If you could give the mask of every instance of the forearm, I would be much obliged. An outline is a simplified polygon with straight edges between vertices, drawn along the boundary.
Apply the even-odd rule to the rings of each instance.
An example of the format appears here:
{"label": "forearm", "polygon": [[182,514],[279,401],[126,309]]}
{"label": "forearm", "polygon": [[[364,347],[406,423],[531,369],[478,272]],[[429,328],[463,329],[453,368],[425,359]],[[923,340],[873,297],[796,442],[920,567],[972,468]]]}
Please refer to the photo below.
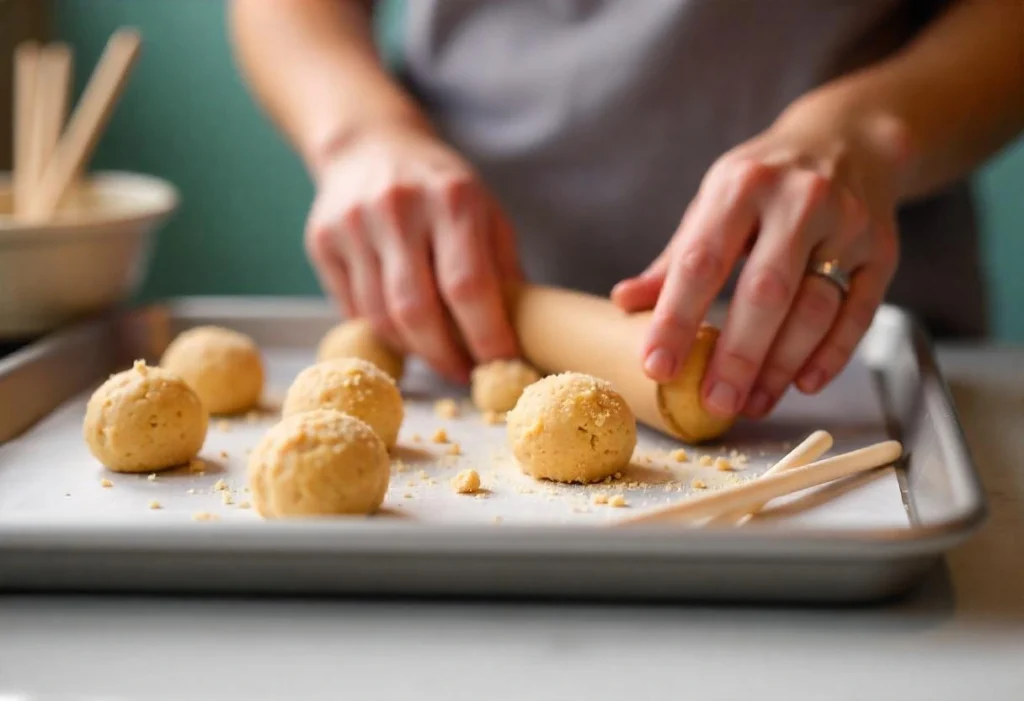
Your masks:
{"label": "forearm", "polygon": [[888,146],[898,167],[896,190],[900,201],[927,194],[965,175],[1024,129],[1024,0],[960,0],[922,32],[919,37],[898,54],[881,63],[822,87],[801,100],[793,109],[813,111],[816,117],[841,129],[851,127],[870,131],[872,124],[896,125],[900,134]]}
{"label": "forearm", "polygon": [[365,128],[392,123],[419,124],[426,128],[428,123],[412,99],[397,86],[380,63],[373,42],[370,4],[367,0],[232,0],[229,20],[237,60],[253,92],[303,158],[314,175],[331,154]]}

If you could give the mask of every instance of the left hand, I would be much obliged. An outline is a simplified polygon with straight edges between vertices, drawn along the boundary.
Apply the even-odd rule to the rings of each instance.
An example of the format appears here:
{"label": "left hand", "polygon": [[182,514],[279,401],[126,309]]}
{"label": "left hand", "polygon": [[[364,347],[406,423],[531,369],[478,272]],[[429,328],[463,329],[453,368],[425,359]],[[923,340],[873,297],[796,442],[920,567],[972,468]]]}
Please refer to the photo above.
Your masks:
{"label": "left hand", "polygon": [[[895,220],[900,163],[906,160],[906,138],[895,122],[881,118],[869,121],[801,106],[782,116],[769,130],[724,155],[712,166],[667,248],[642,275],[619,283],[611,295],[615,303],[628,311],[655,309],[643,353],[644,370],[654,381],[670,381],[683,363],[699,325],[740,258],[747,253],[725,324],[701,389],[704,408],[719,416],[767,416],[792,382],[804,393],[815,393],[828,384],[845,366],[869,326],[895,272],[898,259],[898,238]],[[835,260],[851,282],[846,299],[835,282],[807,272],[809,263]]]}

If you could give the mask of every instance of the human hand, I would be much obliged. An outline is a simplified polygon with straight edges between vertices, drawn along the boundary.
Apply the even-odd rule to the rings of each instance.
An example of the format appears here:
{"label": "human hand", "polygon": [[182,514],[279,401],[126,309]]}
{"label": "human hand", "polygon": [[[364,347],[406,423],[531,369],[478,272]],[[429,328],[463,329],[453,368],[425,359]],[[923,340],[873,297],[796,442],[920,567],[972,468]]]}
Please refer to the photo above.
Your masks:
{"label": "human hand", "polygon": [[[724,327],[702,386],[703,406],[715,415],[761,417],[769,413],[792,382],[804,393],[820,392],[845,366],[874,317],[898,264],[898,239],[895,218],[900,167],[908,158],[906,136],[897,123],[886,118],[856,119],[822,112],[819,106],[807,104],[781,117],[772,128],[723,156],[712,166],[668,246],[645,272],[616,286],[612,300],[628,311],[655,309],[643,351],[645,372],[658,382],[672,379],[688,353],[696,330],[742,255],[747,254]],[[836,261],[851,283],[846,297],[833,281],[807,272],[810,262]]]}
{"label": "human hand", "polygon": [[361,135],[331,155],[318,175],[317,195],[306,226],[306,249],[322,284],[348,317],[365,317],[382,337],[402,351],[420,354],[433,369],[451,380],[467,381],[472,359],[478,362],[517,355],[517,345],[502,299],[502,283],[520,276],[512,229],[494,199],[487,193],[468,164],[434,136],[422,129],[401,127]]}

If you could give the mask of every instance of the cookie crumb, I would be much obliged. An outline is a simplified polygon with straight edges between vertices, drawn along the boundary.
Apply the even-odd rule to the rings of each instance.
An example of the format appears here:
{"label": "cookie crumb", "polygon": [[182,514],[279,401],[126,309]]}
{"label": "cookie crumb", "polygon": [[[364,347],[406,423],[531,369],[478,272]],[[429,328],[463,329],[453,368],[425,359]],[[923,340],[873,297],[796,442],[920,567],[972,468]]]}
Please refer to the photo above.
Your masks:
{"label": "cookie crumb", "polygon": [[717,457],[714,462],[714,466],[717,471],[727,472],[732,470],[732,466],[730,462],[727,458],[721,457]]}
{"label": "cookie crumb", "polygon": [[694,489],[702,490],[707,488],[706,483],[702,480],[698,478],[694,478],[691,483],[691,487]]}
{"label": "cookie crumb", "polygon": [[229,454],[226,450],[222,450],[219,454],[222,459],[227,459],[229,458]]}
{"label": "cookie crumb", "polygon": [[156,473],[152,473],[148,475],[147,480],[152,482],[157,480],[157,475]]}
{"label": "cookie crumb", "polygon": [[407,492],[403,494],[403,498],[407,499],[411,499],[415,497],[414,496],[412,492]]}
{"label": "cookie crumb", "polygon": [[482,413],[484,423],[491,425],[497,425],[501,423],[505,420],[504,414],[496,411],[489,410]]}
{"label": "cookie crumb", "polygon": [[600,493],[595,495],[592,499],[592,503],[596,505],[602,505],[607,504],[609,500],[607,494]]}
{"label": "cookie crumb", "polygon": [[218,521],[221,519],[218,515],[208,512],[197,512],[192,514],[192,520],[197,521]]}
{"label": "cookie crumb", "polygon": [[231,425],[229,421],[221,419],[216,424],[216,428],[219,432],[226,433],[231,431]]}
{"label": "cookie crumb", "polygon": [[251,505],[249,501],[245,500],[244,500],[240,502],[239,501],[238,507],[242,509],[247,509],[251,508]]}
{"label": "cookie crumb", "polygon": [[190,488],[186,490],[188,494],[192,495],[196,494],[196,490],[194,488]]}
{"label": "cookie crumb", "polygon": [[687,462],[689,458],[685,450],[681,448],[672,451],[670,455],[672,459],[676,462],[682,463]]}
{"label": "cookie crumb", "polygon": [[627,503],[624,495],[620,494],[612,495],[608,500],[608,505],[612,507],[619,508],[625,507]]}
{"label": "cookie crumb", "polygon": [[459,414],[459,407],[455,400],[450,398],[438,399],[434,404],[434,411],[437,416],[441,418],[448,419],[456,418]]}
{"label": "cookie crumb", "polygon": [[108,479],[104,478],[100,480],[100,486],[103,488],[111,488],[114,486],[113,482]]}
{"label": "cookie crumb", "polygon": [[474,494],[478,492],[481,484],[479,475],[475,470],[470,469],[459,472],[452,482],[452,486],[455,491],[460,494]]}
{"label": "cookie crumb", "polygon": [[431,438],[432,442],[440,444],[447,443],[448,441],[448,436],[446,430],[442,428],[438,428],[434,433]]}
{"label": "cookie crumb", "polygon": [[230,492],[224,491],[222,494],[222,503],[225,505],[231,505],[234,503],[233,498]]}
{"label": "cookie crumb", "polygon": [[193,458],[189,463],[188,468],[190,472],[195,473],[203,474],[205,471],[205,462],[198,458]]}
{"label": "cookie crumb", "polygon": [[226,483],[223,479],[219,479],[213,486],[214,491],[224,491],[228,489],[228,485]]}
{"label": "cookie crumb", "polygon": [[151,510],[158,510],[162,508],[162,506],[159,501],[155,500],[148,501],[148,508]]}
{"label": "cookie crumb", "polygon": [[456,456],[461,455],[461,447],[459,443],[452,443],[446,451],[448,455]]}
{"label": "cookie crumb", "polygon": [[494,516],[492,521],[496,524],[500,524],[503,523],[503,517],[501,516]]}
{"label": "cookie crumb", "polygon": [[699,460],[699,465],[707,467],[712,466],[714,461],[711,456],[707,455],[702,455]]}
{"label": "cookie crumb", "polygon": [[665,492],[669,492],[674,491],[674,488],[673,483],[669,482],[664,484],[664,490]]}

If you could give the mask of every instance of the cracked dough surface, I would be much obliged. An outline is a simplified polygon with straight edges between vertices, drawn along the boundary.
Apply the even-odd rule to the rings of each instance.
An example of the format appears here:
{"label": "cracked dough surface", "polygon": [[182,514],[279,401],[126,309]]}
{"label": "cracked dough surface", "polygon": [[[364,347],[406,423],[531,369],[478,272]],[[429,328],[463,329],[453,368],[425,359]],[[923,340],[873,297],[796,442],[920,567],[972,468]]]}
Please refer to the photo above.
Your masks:
{"label": "cracked dough surface", "polygon": [[132,368],[113,375],[93,393],[88,403],[83,424],[83,436],[92,455],[109,469],[118,472],[152,472],[185,464],[197,455],[203,445],[208,427],[208,414],[197,395],[182,378],[165,369],[147,366],[143,361],[137,361]]}
{"label": "cracked dough surface", "polygon": [[580,373],[564,373],[544,378],[526,388],[507,418],[507,435],[511,449],[523,472],[534,477],[563,482],[595,482],[610,476],[627,466],[636,445],[636,421],[626,401],[605,381]]}
{"label": "cracked dough surface", "polygon": [[257,445],[250,456],[248,467],[249,485],[254,506],[263,518],[374,513],[383,502],[390,478],[390,463],[384,443],[364,421],[331,409],[322,409],[287,416],[272,428]]}

